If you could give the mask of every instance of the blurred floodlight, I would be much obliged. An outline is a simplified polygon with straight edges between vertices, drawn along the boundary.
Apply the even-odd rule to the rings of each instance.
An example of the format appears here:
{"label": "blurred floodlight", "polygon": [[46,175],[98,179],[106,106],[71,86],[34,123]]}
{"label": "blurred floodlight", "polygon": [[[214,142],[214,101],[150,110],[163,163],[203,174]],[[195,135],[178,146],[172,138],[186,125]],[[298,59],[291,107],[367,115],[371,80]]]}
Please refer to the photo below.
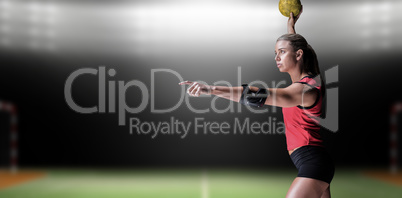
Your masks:
{"label": "blurred floodlight", "polygon": [[[169,56],[173,53],[183,55],[193,53],[198,54],[206,52],[220,54],[227,52],[261,54],[266,52],[280,35],[286,32],[286,18],[279,13],[276,2],[266,1],[257,1],[251,2],[246,0],[224,1],[187,1],[183,0],[129,1],[69,1],[65,0],[57,1],[33,0],[29,1],[17,0],[0,0],[0,38],[17,49],[34,49],[30,43],[39,43],[33,45],[37,51],[42,50],[46,53],[50,47],[44,47],[50,44],[61,52],[82,53],[104,53],[108,55],[125,54],[156,55]],[[402,17],[398,9],[402,7],[402,1],[363,1],[351,1],[306,3],[305,12],[302,19],[298,23],[297,31],[302,34],[322,53],[344,52],[347,48],[373,52],[377,49],[392,49],[402,46],[402,40],[397,36],[402,33],[402,29],[398,24]],[[344,12],[340,15],[327,15],[340,10]],[[318,28],[322,23],[325,27]]]}

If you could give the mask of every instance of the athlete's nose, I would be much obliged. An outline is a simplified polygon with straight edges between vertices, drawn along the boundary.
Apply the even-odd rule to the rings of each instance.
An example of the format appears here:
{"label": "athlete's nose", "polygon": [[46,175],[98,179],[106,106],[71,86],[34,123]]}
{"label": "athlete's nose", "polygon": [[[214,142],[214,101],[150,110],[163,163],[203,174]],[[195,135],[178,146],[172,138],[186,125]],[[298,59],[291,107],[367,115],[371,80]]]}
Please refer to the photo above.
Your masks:
{"label": "athlete's nose", "polygon": [[278,61],[280,60],[279,55],[280,54],[276,54],[275,56],[275,60]]}

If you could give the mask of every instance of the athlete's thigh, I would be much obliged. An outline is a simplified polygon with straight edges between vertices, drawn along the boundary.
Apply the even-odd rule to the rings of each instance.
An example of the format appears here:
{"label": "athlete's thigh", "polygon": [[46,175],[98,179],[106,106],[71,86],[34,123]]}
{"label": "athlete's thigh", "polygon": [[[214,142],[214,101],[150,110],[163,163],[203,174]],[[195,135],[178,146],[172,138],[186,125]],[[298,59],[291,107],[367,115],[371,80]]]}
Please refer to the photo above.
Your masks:
{"label": "athlete's thigh", "polygon": [[318,180],[309,178],[301,177],[296,177],[289,189],[286,198],[320,198],[324,191],[328,188],[329,184],[323,181]]}
{"label": "athlete's thigh", "polygon": [[330,190],[330,186],[328,186],[328,187],[321,196],[321,198],[331,198]]}

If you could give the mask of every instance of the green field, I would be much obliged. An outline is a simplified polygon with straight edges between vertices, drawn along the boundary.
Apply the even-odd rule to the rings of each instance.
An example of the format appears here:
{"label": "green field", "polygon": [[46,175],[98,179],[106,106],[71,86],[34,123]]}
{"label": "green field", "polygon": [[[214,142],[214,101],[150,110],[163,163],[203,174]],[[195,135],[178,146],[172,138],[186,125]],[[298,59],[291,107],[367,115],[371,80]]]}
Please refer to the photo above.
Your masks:
{"label": "green field", "polygon": [[[135,170],[99,170],[77,169],[65,170],[54,169],[45,171],[47,176],[0,190],[0,198],[102,198],[106,197],[121,198],[215,198],[252,198],[285,197],[287,190],[296,174],[296,170],[273,170],[269,171],[255,170],[227,170],[223,169],[205,170],[155,170],[151,169]],[[331,186],[332,197],[347,198],[380,198],[402,197],[402,186],[377,180],[366,176],[361,171],[351,170],[338,170]]]}

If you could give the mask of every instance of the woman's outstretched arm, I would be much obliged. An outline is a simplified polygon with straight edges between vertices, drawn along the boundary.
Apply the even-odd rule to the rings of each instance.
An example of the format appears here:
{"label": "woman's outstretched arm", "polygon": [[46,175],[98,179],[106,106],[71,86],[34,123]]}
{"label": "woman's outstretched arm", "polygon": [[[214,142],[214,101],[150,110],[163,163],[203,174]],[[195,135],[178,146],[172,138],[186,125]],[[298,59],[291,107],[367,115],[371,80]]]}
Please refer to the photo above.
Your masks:
{"label": "woman's outstretched arm", "polygon": [[[317,96],[317,92],[312,89],[309,89],[309,87],[299,83],[295,83],[285,88],[271,88],[267,89],[267,98],[264,104],[267,105],[282,107],[291,107],[299,105],[304,106],[309,106],[313,105],[315,101]],[[234,101],[239,102],[241,98],[243,90],[243,87],[232,87],[218,86],[206,85],[201,83],[189,81],[184,81],[179,83],[179,85],[190,85],[190,87],[186,90],[189,95],[197,97],[203,94],[208,95],[215,95],[219,97]],[[249,86],[249,89],[253,92],[257,92],[259,88],[253,86]]]}
{"label": "woman's outstretched arm", "polygon": [[179,83],[179,85],[190,85],[190,87],[188,87],[187,92],[189,95],[197,97],[203,94],[206,95],[213,95],[237,102],[239,102],[240,99],[242,94],[243,88],[241,87],[234,87],[218,86],[214,86],[202,84],[197,82],[188,81],[184,81]]}

